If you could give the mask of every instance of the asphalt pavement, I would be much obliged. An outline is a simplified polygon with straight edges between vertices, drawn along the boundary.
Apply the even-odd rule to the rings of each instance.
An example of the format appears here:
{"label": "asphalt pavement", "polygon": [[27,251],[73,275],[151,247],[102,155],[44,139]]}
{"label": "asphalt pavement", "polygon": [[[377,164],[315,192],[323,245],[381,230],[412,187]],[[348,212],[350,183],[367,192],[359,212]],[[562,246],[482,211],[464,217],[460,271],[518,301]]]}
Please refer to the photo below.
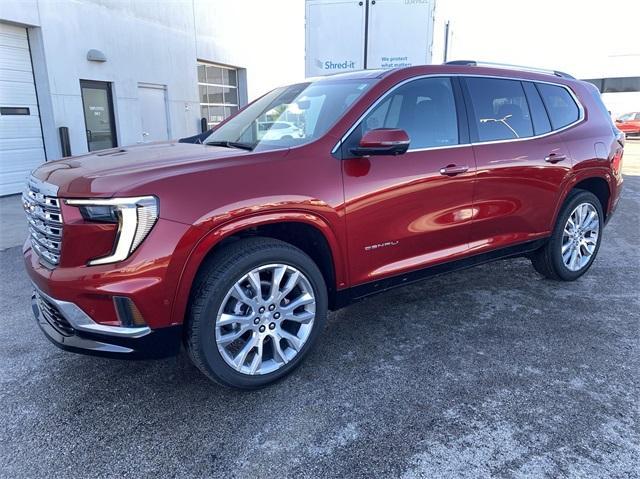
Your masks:
{"label": "asphalt pavement", "polygon": [[33,320],[29,304],[30,290],[18,246],[0,251],[0,477],[310,477],[379,477],[428,478],[529,477],[626,478],[640,476],[640,143],[634,143],[625,152],[625,190],[617,213],[605,230],[600,255],[587,275],[574,283],[557,283],[540,278],[526,259],[502,261],[382,294],[332,314],[318,347],[295,373],[280,383],[257,392],[239,392],[210,383],[184,356],[161,361],[133,362],[93,358],[60,351],[45,339]]}

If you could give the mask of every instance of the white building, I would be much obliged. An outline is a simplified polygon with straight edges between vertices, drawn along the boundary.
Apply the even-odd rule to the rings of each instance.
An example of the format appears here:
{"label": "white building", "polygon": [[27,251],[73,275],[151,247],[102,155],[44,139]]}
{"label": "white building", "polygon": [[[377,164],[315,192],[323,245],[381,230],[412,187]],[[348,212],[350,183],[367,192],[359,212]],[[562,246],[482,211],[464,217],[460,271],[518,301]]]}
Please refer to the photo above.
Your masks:
{"label": "white building", "polygon": [[276,0],[267,2],[251,0],[65,0],[2,0],[0,6],[0,196],[20,192],[28,172],[44,161],[63,157],[63,144],[60,127],[68,128],[69,150],[74,155],[108,147],[189,136],[200,132],[200,118],[206,117],[210,125],[220,121],[248,101],[274,87],[304,79],[304,2],[299,0]]}

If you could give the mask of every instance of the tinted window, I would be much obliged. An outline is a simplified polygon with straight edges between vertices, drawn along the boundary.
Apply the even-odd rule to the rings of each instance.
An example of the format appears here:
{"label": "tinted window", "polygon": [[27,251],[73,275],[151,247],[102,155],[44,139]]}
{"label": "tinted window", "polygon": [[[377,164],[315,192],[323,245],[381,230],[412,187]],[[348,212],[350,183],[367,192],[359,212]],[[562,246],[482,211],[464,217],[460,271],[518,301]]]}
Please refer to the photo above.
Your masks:
{"label": "tinted window", "polygon": [[528,137],[533,136],[533,129],[528,106],[523,87],[519,81],[488,78],[467,78],[466,80],[472,102],[474,115],[472,119],[477,129],[479,141],[501,140]]}
{"label": "tinted window", "polygon": [[369,130],[379,128],[397,128],[404,129],[410,137],[410,149],[445,146],[458,144],[458,132],[456,111],[453,91],[450,79],[446,78],[428,78],[412,81],[396,89],[367,115],[353,133],[347,143],[352,147],[351,143],[359,141],[363,133]]}
{"label": "tinted window", "polygon": [[556,130],[568,125],[578,120],[579,116],[579,110],[575,102],[570,94],[565,88],[558,86],[548,84],[538,83],[537,86],[545,105],[550,118],[553,129]]}
{"label": "tinted window", "polygon": [[535,134],[540,135],[551,131],[551,125],[543,103],[537,90],[534,84],[529,82],[523,82],[522,84],[525,91],[533,124]]}

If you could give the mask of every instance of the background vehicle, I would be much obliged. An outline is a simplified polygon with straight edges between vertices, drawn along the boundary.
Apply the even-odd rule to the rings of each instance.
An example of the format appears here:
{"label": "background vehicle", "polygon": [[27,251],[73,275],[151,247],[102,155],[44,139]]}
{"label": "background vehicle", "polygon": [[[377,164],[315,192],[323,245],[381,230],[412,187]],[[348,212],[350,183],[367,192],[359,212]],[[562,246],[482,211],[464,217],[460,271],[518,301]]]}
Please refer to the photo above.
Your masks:
{"label": "background vehicle", "polygon": [[287,139],[300,138],[304,136],[304,132],[294,124],[289,122],[280,121],[270,122],[266,121],[257,123],[258,129],[258,138],[265,140],[274,140]]}
{"label": "background vehicle", "polygon": [[615,122],[618,129],[625,133],[628,136],[640,136],[640,112],[632,112],[620,116]]}
{"label": "background vehicle", "polygon": [[[445,272],[502,258],[527,255],[538,272],[551,279],[571,281],[586,273],[597,255],[604,226],[617,207],[623,180],[621,171],[624,137],[614,126],[595,86],[561,73],[483,67],[472,61],[457,64],[347,73],[273,90],[219,125],[202,144],[163,143],[120,148],[46,164],[35,171],[23,199],[32,232],[24,248],[26,267],[35,287],[33,309],[46,335],[63,349],[116,357],[159,357],[177,353],[183,342],[194,363],[209,377],[224,384],[242,388],[259,388],[292,372],[317,341],[330,309],[336,309],[365,296]],[[292,117],[305,126],[302,138],[271,138],[260,133],[264,121],[280,122]]]}

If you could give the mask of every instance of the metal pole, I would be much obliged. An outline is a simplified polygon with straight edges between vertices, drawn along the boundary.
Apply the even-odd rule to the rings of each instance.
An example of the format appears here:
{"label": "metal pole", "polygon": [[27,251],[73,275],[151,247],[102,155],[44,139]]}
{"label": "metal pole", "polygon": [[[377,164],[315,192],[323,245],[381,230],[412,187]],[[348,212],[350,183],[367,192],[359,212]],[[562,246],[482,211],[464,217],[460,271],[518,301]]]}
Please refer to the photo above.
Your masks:
{"label": "metal pole", "polygon": [[446,63],[448,58],[449,38],[449,33],[450,23],[448,20],[445,25],[445,29],[444,50],[444,63]]}

